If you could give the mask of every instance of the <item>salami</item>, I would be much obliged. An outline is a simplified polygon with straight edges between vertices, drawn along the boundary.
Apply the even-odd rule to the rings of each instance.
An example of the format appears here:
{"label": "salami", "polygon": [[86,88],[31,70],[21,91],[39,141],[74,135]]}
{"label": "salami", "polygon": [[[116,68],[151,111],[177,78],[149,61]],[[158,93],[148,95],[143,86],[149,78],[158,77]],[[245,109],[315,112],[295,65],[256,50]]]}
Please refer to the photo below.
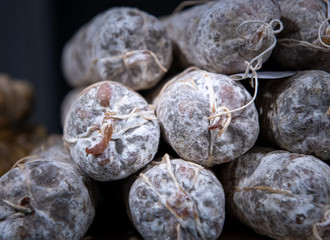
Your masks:
{"label": "salami", "polygon": [[311,1],[307,0],[281,0],[280,2],[282,16],[281,20],[284,25],[284,30],[278,37],[278,44],[274,51],[274,56],[276,59],[283,67],[298,70],[313,70],[317,69],[319,70],[330,71],[330,20],[328,15],[327,17],[327,6],[326,1],[320,0]]}
{"label": "salami", "polygon": [[270,51],[275,43],[276,39],[274,35],[276,31],[278,20],[281,16],[278,1],[266,0],[252,0],[248,1],[238,0],[223,0],[221,1],[211,1],[205,4],[199,5],[167,17],[162,20],[177,50],[178,54],[176,57],[182,61],[184,66],[193,65],[212,72],[227,74],[231,74],[244,72],[246,68],[245,61],[250,61],[264,52],[267,52],[262,58],[262,63],[267,60],[271,53],[266,51]]}
{"label": "salami", "polygon": [[285,151],[273,151],[255,146],[251,151],[226,165],[221,170],[220,179],[224,186],[226,197],[226,205],[229,211],[235,216],[258,233],[276,239],[328,239],[330,236],[330,230],[329,226],[330,218],[329,198],[330,184],[330,167],[320,160],[313,156],[293,153]]}
{"label": "salami", "polygon": [[145,239],[218,239],[222,229],[225,215],[224,208],[224,195],[222,186],[213,173],[196,164],[180,159],[170,160],[166,154],[162,162],[143,173],[136,179],[131,188],[129,194],[129,210],[133,224]]}
{"label": "salami", "polygon": [[104,80],[110,80],[122,83],[136,90],[148,89],[155,85],[167,71],[172,61],[172,46],[165,29],[158,19],[151,15],[143,11],[134,8],[126,7],[116,7],[99,14],[91,20],[79,30],[65,46],[63,51],[62,64],[64,73],[69,83],[74,87],[85,86],[89,84]]}
{"label": "salami", "polygon": [[[64,147],[63,142],[61,137],[55,137],[50,144],[35,151],[39,155],[34,155],[26,158],[17,163],[15,167],[0,178],[0,239],[27,239],[31,240],[38,239],[73,239],[78,240],[83,237],[94,218],[95,213],[96,201],[91,182],[89,178],[83,175],[79,168],[72,160],[69,153]],[[40,152],[41,149],[45,150]]]}
{"label": "salami", "polygon": [[166,84],[161,91],[157,101],[156,112],[159,123],[164,137],[181,158],[198,163],[204,166],[211,166],[230,161],[243,154],[253,146],[258,136],[259,131],[258,114],[256,109],[253,103],[239,111],[231,112],[230,111],[246,105],[250,101],[251,96],[243,86],[238,82],[234,81],[225,75],[212,73],[202,70],[195,70],[188,72],[183,72]]}
{"label": "salami", "polygon": [[149,106],[143,97],[134,91],[119,83],[110,81],[103,81],[92,85],[84,90],[72,105],[65,122],[64,127],[64,140],[69,149],[74,160],[92,178],[99,181],[107,181],[124,178],[140,169],[146,165],[152,160],[158,149],[160,135],[160,131],[158,123],[153,111]]}
{"label": "salami", "polygon": [[323,160],[329,160],[330,158],[330,97],[330,74],[326,72],[318,70],[300,71],[288,79],[276,80],[270,81],[268,85],[261,90],[257,104],[260,115],[260,123],[262,136],[286,150],[299,153],[313,155]]}

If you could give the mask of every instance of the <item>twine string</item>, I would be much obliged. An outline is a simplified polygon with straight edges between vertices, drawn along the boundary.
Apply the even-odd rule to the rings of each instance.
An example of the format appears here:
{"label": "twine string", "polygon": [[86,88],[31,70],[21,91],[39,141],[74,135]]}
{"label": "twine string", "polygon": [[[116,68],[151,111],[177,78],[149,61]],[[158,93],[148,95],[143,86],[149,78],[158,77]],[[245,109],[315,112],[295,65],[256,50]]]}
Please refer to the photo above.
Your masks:
{"label": "twine string", "polygon": [[[327,6],[327,11],[326,18],[320,25],[318,29],[318,38],[317,36],[318,42],[323,46],[318,46],[306,41],[300,40],[295,39],[285,38],[278,40],[278,43],[283,46],[288,47],[302,46],[307,47],[323,52],[329,52],[330,50],[330,45],[323,40],[322,37],[322,29],[324,25],[330,22],[330,0],[323,0],[323,1]],[[327,36],[327,39],[330,39],[329,33],[328,32],[328,28],[330,28],[330,24],[329,26],[325,27],[325,36]]]}
{"label": "twine string", "polygon": [[330,209],[326,211],[323,218],[321,222],[318,222],[313,225],[313,233],[314,237],[318,240],[322,240],[322,239],[319,234],[318,229],[318,228],[329,229],[330,227]]}
{"label": "twine string", "polygon": [[[205,233],[203,232],[202,225],[198,216],[196,212],[196,208],[194,204],[193,198],[187,193],[179,183],[175,177],[169,155],[165,154],[162,159],[161,164],[166,164],[166,168],[171,179],[172,179],[173,183],[178,190],[190,199],[191,199],[193,205],[192,205],[194,212],[194,216],[195,218],[197,231],[201,238],[202,239],[206,239],[205,237]],[[162,203],[164,207],[168,209],[170,213],[172,213],[175,218],[176,218],[178,222],[177,229],[177,233],[180,234],[180,227],[186,228],[189,227],[187,221],[183,218],[179,217],[176,212],[168,203],[167,196],[160,193],[156,188],[151,182],[149,178],[143,173],[141,173],[140,176],[143,181],[147,184],[158,197],[160,202]],[[195,178],[194,181],[196,181]],[[199,166],[198,169],[200,168]]]}
{"label": "twine string", "polygon": [[24,169],[24,165],[26,161],[30,159],[31,161],[29,162],[32,162],[36,160],[42,158],[38,155],[30,155],[32,156],[27,156],[22,158],[15,162],[13,166],[12,166],[10,170],[15,169],[13,168],[20,167],[22,169]]}
{"label": "twine string", "polygon": [[[328,15],[327,19],[324,20],[319,27],[318,32],[318,39],[321,45],[324,46],[324,47],[329,49],[330,47],[330,45],[324,42],[321,35],[321,30],[323,26],[324,25],[330,21],[330,17]],[[329,39],[330,37],[330,35],[327,34],[329,33],[325,32],[326,35]],[[327,28],[328,28],[330,27],[329,25],[328,27],[327,26],[326,28],[326,32],[327,30]],[[328,5],[328,13],[330,8]]]}
{"label": "twine string", "polygon": [[193,0],[191,1],[184,1],[179,4],[172,13],[171,15],[173,15],[179,12],[180,12],[186,7],[202,4],[214,1],[217,1],[215,0]]}
{"label": "twine string", "polygon": [[122,58],[126,67],[127,66],[130,64],[126,63],[129,61],[127,59],[132,55],[140,52],[144,54],[146,53],[151,55],[150,56],[155,60],[155,62],[158,66],[163,72],[167,72],[168,71],[161,63],[159,59],[155,53],[149,50],[145,49],[146,50],[137,50],[126,52],[122,57]]}
{"label": "twine string", "polygon": [[124,133],[128,130],[134,128],[144,125],[146,122],[150,121],[157,120],[156,116],[154,115],[154,111],[150,110],[151,111],[140,111],[140,109],[136,107],[132,109],[132,111],[128,114],[119,114],[115,112],[106,111],[105,115],[104,120],[107,120],[101,125],[93,125],[87,128],[86,132],[83,133],[73,138],[66,138],[65,141],[72,144],[77,143],[79,139],[88,138],[91,134],[97,130],[100,130],[103,137],[104,133],[109,126],[113,124],[112,119],[124,120],[127,119],[136,117],[140,117],[144,120],[143,122],[128,126],[125,128],[120,130],[119,133],[113,133],[113,134],[111,138],[112,139],[120,137],[117,135],[120,135]]}
{"label": "twine string", "polygon": [[[115,60],[122,60],[126,68],[130,68],[129,67],[134,65],[133,63],[129,63],[129,59],[132,55],[137,54],[143,54],[144,56],[145,57],[148,55],[150,55],[154,60],[157,65],[163,72],[167,72],[168,70],[160,61],[156,54],[153,52],[147,49],[141,49],[143,50],[138,50],[128,51],[123,54],[116,55],[93,60],[93,63],[96,64],[100,61],[101,62],[108,61],[112,62]],[[142,56],[139,60],[140,62],[148,60],[146,59],[148,58],[142,58]]]}
{"label": "twine string", "polygon": [[[266,30],[272,31],[273,43],[265,50],[257,56],[250,61],[245,61],[244,64],[246,67],[245,73],[242,77],[238,76],[230,76],[234,80],[242,80],[248,78],[250,71],[251,73],[251,85],[254,89],[254,93],[252,99],[246,104],[238,108],[231,110],[229,109],[225,111],[218,112],[209,117],[208,119],[213,119],[219,117],[223,115],[232,113],[240,111],[246,108],[254,102],[256,98],[258,89],[258,76],[257,71],[262,67],[262,63],[265,56],[271,52],[274,48],[277,42],[275,35],[283,30],[283,23],[279,19],[275,19],[268,23],[257,20],[248,20],[243,22],[237,27],[236,32],[239,33],[239,29],[243,26],[247,24],[253,23],[263,24]],[[275,30],[277,24],[279,27]]]}
{"label": "twine string", "polygon": [[15,204],[7,200],[3,199],[2,201],[9,206],[17,211],[27,214],[29,214],[33,213],[33,209],[26,207],[21,205]]}

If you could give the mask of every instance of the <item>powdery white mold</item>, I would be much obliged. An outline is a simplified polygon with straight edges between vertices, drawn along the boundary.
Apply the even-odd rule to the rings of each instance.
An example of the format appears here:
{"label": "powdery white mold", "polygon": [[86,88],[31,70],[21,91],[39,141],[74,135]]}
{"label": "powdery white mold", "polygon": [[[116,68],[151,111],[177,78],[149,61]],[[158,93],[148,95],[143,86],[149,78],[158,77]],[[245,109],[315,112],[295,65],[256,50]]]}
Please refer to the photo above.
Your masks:
{"label": "powdery white mold", "polygon": [[80,29],[76,33],[72,38],[65,46],[63,51],[62,66],[64,73],[69,83],[73,86],[82,86],[104,80],[118,81],[136,90],[148,89],[155,85],[167,71],[172,61],[172,49],[171,42],[164,27],[157,18],[143,11],[134,8],[126,7],[116,7],[108,10],[96,16]]}
{"label": "powdery white mold", "polygon": [[323,160],[330,160],[330,74],[326,72],[318,70],[301,71],[288,79],[271,81],[260,93],[258,102],[257,103],[260,115],[260,120],[261,132],[263,136],[279,146],[283,149],[293,152],[313,155]]}
{"label": "powdery white mold", "polygon": [[[236,109],[243,106],[250,101],[251,96],[241,84],[232,80],[226,75],[210,73],[202,70],[196,70],[189,72],[184,72],[173,79],[163,87],[156,102],[156,114],[164,136],[167,141],[181,158],[198,163],[205,166],[211,166],[230,161],[245,153],[254,145],[259,133],[258,113],[253,103],[244,109],[228,114],[227,111]],[[209,118],[219,113],[226,113],[223,115],[210,120]]]}
{"label": "powdery white mold", "polygon": [[37,151],[38,155],[34,155],[24,159],[14,168],[0,178],[0,240],[15,239],[24,239],[28,240],[43,239],[73,239],[78,240],[83,237],[94,218],[95,212],[95,197],[90,179],[83,175],[79,168],[72,160],[69,153],[65,148],[61,138],[57,138],[54,142],[53,146],[48,145],[44,152]]}
{"label": "powdery white mold", "polygon": [[[274,44],[274,30],[277,26],[273,20],[278,19],[281,17],[279,5],[277,1],[269,0],[253,0],[249,1],[239,0],[223,0],[221,1],[214,1],[194,7],[161,19],[174,43],[174,48],[178,53],[178,57],[186,66],[193,65],[209,71],[218,73],[229,74],[244,72],[246,68],[244,61],[250,61]],[[269,53],[263,59],[264,63],[270,55]]]}
{"label": "powdery white mold", "polygon": [[140,169],[146,165],[152,160],[158,149],[160,135],[160,131],[158,123],[153,111],[142,97],[134,91],[119,83],[108,81],[104,81],[92,85],[84,90],[72,105],[65,122],[64,129],[64,140],[69,149],[73,159],[89,176],[96,180],[102,181],[106,181],[124,178]]}
{"label": "powdery white mold", "polygon": [[180,159],[169,160],[168,156],[160,163],[143,173],[136,179],[131,188],[129,194],[129,209],[132,222],[144,239],[176,239],[218,239],[223,226],[225,215],[224,194],[222,186],[213,173],[196,164]]}
{"label": "powdery white mold", "polygon": [[66,116],[69,111],[71,107],[71,106],[75,100],[79,95],[82,90],[84,90],[83,86],[78,88],[75,88],[69,91],[64,97],[62,101],[60,110],[61,124],[63,128],[64,126]]}
{"label": "powdery white mold", "polygon": [[309,69],[313,70],[318,69],[330,72],[330,23],[329,16],[327,16],[327,6],[326,1],[320,0],[311,1],[307,0],[282,0],[278,2],[280,3],[282,17],[281,20],[284,25],[284,29],[278,38],[278,44],[274,51],[274,56],[279,63],[286,68],[301,70]]}
{"label": "powdery white mold", "polygon": [[223,167],[220,179],[224,187],[226,196],[226,208],[244,223],[260,234],[268,236],[275,239],[300,239],[304,240],[309,239],[330,239],[330,167],[320,160],[312,156],[281,151],[271,151],[260,148],[255,148],[235,161],[229,163]]}

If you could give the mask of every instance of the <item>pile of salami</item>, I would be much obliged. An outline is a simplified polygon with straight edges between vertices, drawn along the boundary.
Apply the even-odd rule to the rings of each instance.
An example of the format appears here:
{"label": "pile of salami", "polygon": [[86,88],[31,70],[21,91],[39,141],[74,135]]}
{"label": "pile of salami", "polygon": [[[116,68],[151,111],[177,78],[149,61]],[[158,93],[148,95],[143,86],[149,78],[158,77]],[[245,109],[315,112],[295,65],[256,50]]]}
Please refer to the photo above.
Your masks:
{"label": "pile of salami", "polygon": [[[72,89],[63,100],[61,111],[63,133],[50,137],[19,161],[0,179],[0,239],[99,239],[109,237],[120,227],[127,238],[154,240],[152,239],[233,239],[228,231],[238,232],[237,239],[244,239],[244,234],[239,235],[240,228],[253,232],[251,239],[330,239],[330,2],[322,0],[218,0],[195,4],[159,18],[141,10],[129,7],[115,7],[99,14],[79,29],[65,45],[62,56],[62,70]],[[0,89],[0,112],[6,112],[6,93]],[[116,218],[113,212],[119,212],[132,225],[126,228],[118,225],[128,223]],[[2,114],[0,124],[11,119]],[[127,203],[116,205],[113,199]]]}

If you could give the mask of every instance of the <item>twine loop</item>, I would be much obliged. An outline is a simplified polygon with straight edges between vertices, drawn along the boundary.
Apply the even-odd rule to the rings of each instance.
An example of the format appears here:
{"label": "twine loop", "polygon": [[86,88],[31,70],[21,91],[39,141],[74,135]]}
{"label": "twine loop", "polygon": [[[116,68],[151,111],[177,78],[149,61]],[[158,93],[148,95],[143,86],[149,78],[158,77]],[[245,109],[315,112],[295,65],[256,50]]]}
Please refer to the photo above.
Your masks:
{"label": "twine loop", "polygon": [[[283,24],[279,19],[275,19],[268,23],[258,20],[248,20],[243,22],[237,27],[236,32],[238,33],[239,30],[243,25],[251,23],[259,23],[264,25],[268,29],[272,31],[273,41],[272,45],[250,61],[243,61],[246,68],[244,75],[242,77],[238,76],[229,76],[234,80],[242,80],[248,78],[250,71],[251,73],[251,85],[254,90],[254,94],[251,100],[246,104],[241,107],[231,110],[223,111],[212,115],[207,119],[211,119],[219,117],[225,114],[233,113],[242,110],[246,108],[254,102],[257,94],[258,86],[258,77],[257,72],[262,66],[263,60],[265,56],[273,50],[275,46],[277,41],[275,35],[283,30]],[[275,28],[279,25],[278,29]]]}
{"label": "twine loop", "polygon": [[[330,50],[330,7],[329,0],[323,0],[323,1],[327,6],[327,14],[325,20],[321,22],[321,23],[318,29],[318,34],[317,39],[321,46],[318,46],[309,42],[301,40],[288,38],[283,38],[278,41],[282,46],[289,47],[302,46],[311,48],[318,51],[325,52],[329,52]],[[329,26],[326,26],[324,31],[324,35],[322,37],[322,30],[327,22]]]}
{"label": "twine loop", "polygon": [[319,229],[323,229],[325,230],[330,228],[330,209],[328,209],[324,214],[323,219],[319,222],[315,223],[313,226],[313,233],[314,237],[318,240],[322,240],[322,239],[319,234]]}

